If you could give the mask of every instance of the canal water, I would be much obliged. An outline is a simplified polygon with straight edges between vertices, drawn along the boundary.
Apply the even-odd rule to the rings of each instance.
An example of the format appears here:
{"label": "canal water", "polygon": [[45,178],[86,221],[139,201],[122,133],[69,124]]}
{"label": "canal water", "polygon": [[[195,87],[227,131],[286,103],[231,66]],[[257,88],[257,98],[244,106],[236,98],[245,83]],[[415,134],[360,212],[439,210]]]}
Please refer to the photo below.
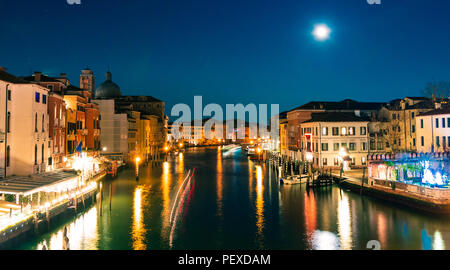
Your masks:
{"label": "canal water", "polygon": [[190,149],[183,153],[172,157],[159,167],[140,167],[140,178],[137,182],[132,169],[122,171],[116,179],[102,181],[103,199],[71,219],[52,224],[49,232],[31,239],[14,248],[21,249],[42,249],[43,243],[50,249],[63,249],[63,231],[66,226],[71,249],[112,249],[116,250],[141,249],[351,249],[366,249],[369,241],[378,241],[381,249],[450,249],[450,218],[428,214],[343,190],[336,186],[307,190],[304,185],[280,186],[273,171],[265,164],[259,165],[250,161],[240,149],[221,150],[215,147]]}

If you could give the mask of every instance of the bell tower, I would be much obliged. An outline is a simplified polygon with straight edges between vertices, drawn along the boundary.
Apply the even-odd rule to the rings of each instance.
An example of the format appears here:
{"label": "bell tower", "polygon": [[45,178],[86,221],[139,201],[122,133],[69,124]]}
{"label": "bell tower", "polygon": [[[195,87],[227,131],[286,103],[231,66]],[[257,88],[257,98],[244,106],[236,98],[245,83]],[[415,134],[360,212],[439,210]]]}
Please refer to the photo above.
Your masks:
{"label": "bell tower", "polygon": [[94,93],[95,85],[95,78],[92,70],[90,70],[87,66],[87,68],[82,70],[80,76],[80,88],[86,90],[90,91],[91,95],[95,94]]}

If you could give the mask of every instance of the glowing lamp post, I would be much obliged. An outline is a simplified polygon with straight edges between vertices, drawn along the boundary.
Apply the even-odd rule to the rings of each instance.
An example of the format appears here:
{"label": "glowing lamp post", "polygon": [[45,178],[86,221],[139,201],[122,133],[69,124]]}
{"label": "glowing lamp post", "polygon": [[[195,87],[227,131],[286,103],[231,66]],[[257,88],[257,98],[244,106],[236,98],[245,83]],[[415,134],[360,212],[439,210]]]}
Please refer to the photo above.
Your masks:
{"label": "glowing lamp post", "polygon": [[135,159],[136,167],[136,180],[138,180],[139,176],[139,163],[141,160],[141,158],[140,157],[136,157]]}
{"label": "glowing lamp post", "polygon": [[260,160],[260,154],[262,150],[260,147],[257,148],[258,160]]}

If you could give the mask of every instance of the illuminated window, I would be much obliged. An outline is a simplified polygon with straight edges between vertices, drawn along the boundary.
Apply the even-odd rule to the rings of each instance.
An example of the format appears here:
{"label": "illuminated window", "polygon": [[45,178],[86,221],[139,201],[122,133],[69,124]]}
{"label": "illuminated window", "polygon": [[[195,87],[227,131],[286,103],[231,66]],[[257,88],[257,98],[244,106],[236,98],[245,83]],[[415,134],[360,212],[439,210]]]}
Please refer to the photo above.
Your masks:
{"label": "illuminated window", "polygon": [[361,127],[360,130],[360,134],[362,135],[366,135],[367,130],[366,127]]}
{"label": "illuminated window", "polygon": [[347,128],[343,127],[341,129],[341,135],[345,135],[344,136],[348,133],[346,133],[346,129]]}
{"label": "illuminated window", "polygon": [[328,127],[323,127],[322,131],[322,135],[327,136],[328,134]]}

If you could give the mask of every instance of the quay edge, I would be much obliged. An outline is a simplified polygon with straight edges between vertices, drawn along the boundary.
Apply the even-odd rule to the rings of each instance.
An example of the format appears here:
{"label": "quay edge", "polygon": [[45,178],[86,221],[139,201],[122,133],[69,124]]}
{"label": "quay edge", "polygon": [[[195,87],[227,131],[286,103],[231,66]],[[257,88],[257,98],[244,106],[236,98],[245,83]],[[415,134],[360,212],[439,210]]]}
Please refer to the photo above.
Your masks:
{"label": "quay edge", "polygon": [[352,191],[356,192],[376,198],[405,206],[411,207],[427,212],[435,214],[441,214],[450,215],[450,200],[443,201],[443,200],[438,201],[407,194],[407,193],[385,188],[380,188],[366,185],[365,183],[361,193],[361,184],[343,179],[339,185]]}

